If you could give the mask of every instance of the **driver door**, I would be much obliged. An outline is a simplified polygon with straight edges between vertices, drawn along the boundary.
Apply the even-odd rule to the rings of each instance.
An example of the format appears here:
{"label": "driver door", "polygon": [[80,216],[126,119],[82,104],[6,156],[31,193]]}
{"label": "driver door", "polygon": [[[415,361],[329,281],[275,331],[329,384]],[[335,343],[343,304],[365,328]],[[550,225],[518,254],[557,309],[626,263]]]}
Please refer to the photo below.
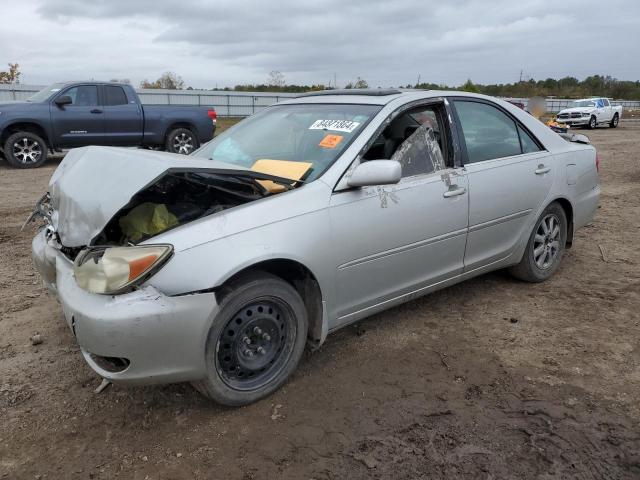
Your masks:
{"label": "driver door", "polygon": [[105,120],[103,108],[99,105],[97,85],[77,85],[61,92],[56,98],[63,96],[69,96],[72,100],[71,104],[59,106],[53,100],[50,106],[51,118],[57,145],[63,147],[76,147],[90,145],[99,145],[103,144],[105,133]]}
{"label": "driver door", "polygon": [[[400,161],[403,167],[403,177],[397,185],[386,185],[338,190],[333,193],[330,204],[330,219],[336,258],[336,311],[331,315],[338,318],[338,326],[358,319],[406,299],[412,294],[417,295],[462,272],[468,221],[467,179],[462,169],[454,166],[451,130],[442,104],[423,106],[422,111],[412,117],[416,122],[429,117],[438,119],[433,129],[445,154],[438,162],[430,158],[424,146],[417,143],[425,140],[411,135],[397,146],[391,158]],[[405,114],[398,116],[371,145],[385,145],[389,154],[389,143],[404,129],[418,133]]]}

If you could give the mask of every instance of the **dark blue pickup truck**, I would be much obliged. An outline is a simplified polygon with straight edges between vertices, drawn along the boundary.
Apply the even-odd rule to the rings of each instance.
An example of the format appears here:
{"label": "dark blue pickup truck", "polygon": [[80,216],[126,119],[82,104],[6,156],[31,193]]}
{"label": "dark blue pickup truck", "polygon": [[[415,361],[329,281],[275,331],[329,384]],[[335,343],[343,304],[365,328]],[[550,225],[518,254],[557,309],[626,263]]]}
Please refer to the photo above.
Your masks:
{"label": "dark blue pickup truck", "polygon": [[36,168],[45,162],[49,151],[90,145],[131,146],[162,148],[175,153],[189,154],[203,143],[212,139],[216,125],[216,111],[211,107],[180,105],[142,105],[134,89],[127,84],[94,81],[61,83],[52,85],[35,94],[24,102],[0,103],[0,146],[8,163],[17,168]]}

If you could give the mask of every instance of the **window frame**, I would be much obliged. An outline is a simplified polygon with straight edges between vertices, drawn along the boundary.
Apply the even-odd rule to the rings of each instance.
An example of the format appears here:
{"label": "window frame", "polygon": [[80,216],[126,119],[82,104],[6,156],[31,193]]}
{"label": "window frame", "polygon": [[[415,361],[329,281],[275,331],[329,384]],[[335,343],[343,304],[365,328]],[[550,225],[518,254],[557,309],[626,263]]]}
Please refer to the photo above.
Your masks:
{"label": "window frame", "polygon": [[[127,92],[125,88],[121,85],[111,85],[105,84],[101,85],[100,92],[100,102],[101,106],[106,107],[119,107],[129,105],[131,101]],[[107,90],[109,87],[116,88],[120,88],[124,95],[125,103],[118,104],[114,105],[107,104]]]}
{"label": "window frame", "polygon": [[[519,120],[510,112],[499,104],[483,98],[460,96],[451,96],[447,97],[451,104],[451,108],[460,143],[461,157],[463,166],[470,165],[481,164],[485,162],[489,162],[535,154],[548,151],[544,145],[530,129]],[[471,102],[483,104],[495,108],[504,114],[513,121],[520,145],[520,154],[486,159],[470,163],[466,142],[459,115],[456,106],[456,102]],[[524,153],[523,148],[522,141],[518,127],[528,134],[540,150],[536,152],[532,152]]]}
{"label": "window frame", "polygon": [[85,87],[92,87],[96,88],[96,105],[81,105],[71,104],[65,105],[65,108],[80,108],[78,107],[87,108],[92,108],[102,106],[101,97],[101,90],[98,85],[91,83],[82,83],[78,84],[70,85],[60,91],[56,95],[51,98],[51,104],[55,104],[55,101],[59,98],[66,95],[70,90],[74,88]]}

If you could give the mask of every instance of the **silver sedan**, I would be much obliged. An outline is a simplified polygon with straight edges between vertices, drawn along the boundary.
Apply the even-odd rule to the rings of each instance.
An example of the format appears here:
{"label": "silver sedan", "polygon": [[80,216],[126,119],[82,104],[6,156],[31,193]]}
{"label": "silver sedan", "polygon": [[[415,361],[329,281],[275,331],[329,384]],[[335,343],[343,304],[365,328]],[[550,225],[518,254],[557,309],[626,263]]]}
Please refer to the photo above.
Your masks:
{"label": "silver sedan", "polygon": [[116,383],[142,384],[190,381],[206,396],[226,405],[243,405],[262,398],[281,386],[296,368],[306,344],[316,349],[330,332],[392,306],[492,270],[508,268],[516,278],[530,282],[543,282],[556,272],[576,230],[592,220],[600,194],[597,154],[584,135],[563,138],[523,111],[503,101],[481,95],[439,91],[354,90],[319,92],[277,104],[239,123],[187,157],[158,152],[89,146],[71,151],[53,174],[48,191],[35,209],[45,225],[33,240],[33,258],[47,286],[58,295],[65,317],[89,365],[103,378]]}

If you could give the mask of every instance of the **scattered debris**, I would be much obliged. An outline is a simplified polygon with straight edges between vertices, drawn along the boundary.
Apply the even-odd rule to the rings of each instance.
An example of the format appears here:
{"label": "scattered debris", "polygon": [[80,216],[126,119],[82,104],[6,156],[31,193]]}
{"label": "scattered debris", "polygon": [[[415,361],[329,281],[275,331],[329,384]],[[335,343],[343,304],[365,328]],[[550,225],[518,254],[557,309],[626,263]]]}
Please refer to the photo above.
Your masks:
{"label": "scattered debris", "polygon": [[603,246],[600,244],[598,244],[599,249],[601,254],[601,257],[603,262],[607,263],[607,260]]}
{"label": "scattered debris", "polygon": [[282,414],[278,413],[282,406],[281,404],[278,404],[273,407],[271,418],[274,421],[285,417]]}
{"label": "scattered debris", "polygon": [[448,363],[446,362],[445,358],[447,355],[446,353],[442,353],[438,351],[435,352],[439,355],[441,362],[446,369],[450,371],[450,367]]}
{"label": "scattered debris", "polygon": [[518,323],[519,319],[515,317],[510,317],[510,323],[514,324]]}
{"label": "scattered debris", "polygon": [[110,381],[106,379],[102,379],[102,381],[100,385],[94,390],[94,393],[98,394],[105,390],[111,383]]}
{"label": "scattered debris", "polygon": [[39,345],[43,343],[43,339],[41,335],[40,334],[36,332],[35,334],[30,337],[31,344],[34,346]]}

